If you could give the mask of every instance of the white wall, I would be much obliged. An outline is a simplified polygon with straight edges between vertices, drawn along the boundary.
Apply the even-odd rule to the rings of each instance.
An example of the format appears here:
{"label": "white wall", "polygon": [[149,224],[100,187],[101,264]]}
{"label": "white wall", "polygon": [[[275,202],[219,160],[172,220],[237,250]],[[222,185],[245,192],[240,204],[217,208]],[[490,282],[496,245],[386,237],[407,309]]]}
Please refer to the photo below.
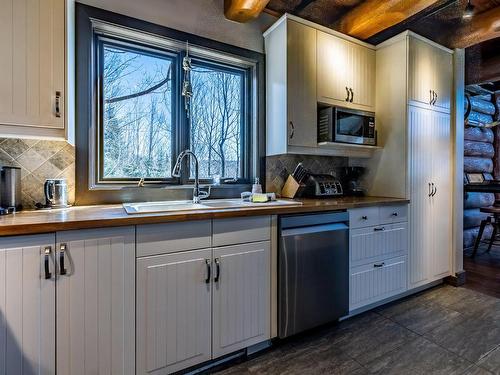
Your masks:
{"label": "white wall", "polygon": [[224,0],[77,0],[78,2],[118,13],[193,34],[260,52],[264,52],[264,45],[262,33],[277,19],[267,14],[263,14],[256,20],[250,23],[242,24],[230,21],[225,18],[223,13],[224,7]]}

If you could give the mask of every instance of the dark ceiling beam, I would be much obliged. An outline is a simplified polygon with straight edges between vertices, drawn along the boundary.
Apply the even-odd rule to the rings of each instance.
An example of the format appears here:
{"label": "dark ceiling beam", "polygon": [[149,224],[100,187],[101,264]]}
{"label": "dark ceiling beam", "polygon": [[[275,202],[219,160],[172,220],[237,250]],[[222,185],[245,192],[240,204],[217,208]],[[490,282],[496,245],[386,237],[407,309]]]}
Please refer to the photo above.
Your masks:
{"label": "dark ceiling beam", "polygon": [[449,44],[454,48],[465,48],[491,39],[500,37],[500,7],[496,7],[479,14],[474,15],[471,19],[457,30],[454,31]]}
{"label": "dark ceiling beam", "polygon": [[438,0],[366,0],[358,6],[346,13],[338,23],[337,28],[340,32],[362,39],[367,39],[374,35],[407,19],[438,2]]}
{"label": "dark ceiling beam", "polygon": [[242,23],[248,22],[252,20],[257,18],[268,4],[270,0],[224,0],[224,13],[226,18],[230,20]]}
{"label": "dark ceiling beam", "polygon": [[293,13],[302,11],[303,10],[310,4],[316,0],[303,0],[294,8]]}

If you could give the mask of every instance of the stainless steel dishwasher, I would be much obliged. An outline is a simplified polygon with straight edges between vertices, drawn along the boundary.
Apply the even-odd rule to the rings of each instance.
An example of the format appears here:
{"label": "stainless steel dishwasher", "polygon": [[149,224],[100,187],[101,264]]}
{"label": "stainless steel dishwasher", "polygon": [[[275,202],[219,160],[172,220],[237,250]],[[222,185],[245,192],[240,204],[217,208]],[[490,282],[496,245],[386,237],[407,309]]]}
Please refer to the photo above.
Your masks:
{"label": "stainless steel dishwasher", "polygon": [[283,338],[326,323],[334,321],[348,313],[349,297],[349,240],[348,213],[343,211],[317,214],[293,215],[280,217],[280,238],[278,258],[278,291],[279,337]]}

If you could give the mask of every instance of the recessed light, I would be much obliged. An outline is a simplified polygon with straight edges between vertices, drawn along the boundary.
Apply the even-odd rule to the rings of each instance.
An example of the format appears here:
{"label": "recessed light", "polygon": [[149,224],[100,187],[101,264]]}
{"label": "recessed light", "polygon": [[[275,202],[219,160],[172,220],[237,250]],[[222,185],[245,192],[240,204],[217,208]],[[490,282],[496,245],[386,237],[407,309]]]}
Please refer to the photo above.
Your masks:
{"label": "recessed light", "polygon": [[470,19],[474,14],[474,6],[472,5],[470,0],[468,0],[467,4],[464,10],[462,17],[464,19]]}

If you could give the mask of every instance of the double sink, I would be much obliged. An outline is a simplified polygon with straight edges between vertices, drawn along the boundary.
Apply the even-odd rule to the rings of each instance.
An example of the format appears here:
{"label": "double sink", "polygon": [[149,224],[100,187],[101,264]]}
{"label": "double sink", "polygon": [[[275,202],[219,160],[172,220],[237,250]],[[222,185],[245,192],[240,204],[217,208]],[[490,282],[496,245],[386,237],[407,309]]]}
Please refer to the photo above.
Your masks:
{"label": "double sink", "polygon": [[262,203],[256,203],[244,201],[240,199],[214,199],[212,200],[204,200],[198,204],[188,200],[176,201],[145,202],[137,203],[124,203],[123,206],[127,214],[141,214],[182,211],[201,210],[218,209],[257,208],[273,206],[281,206],[300,205],[303,203],[290,200],[279,200]]}

